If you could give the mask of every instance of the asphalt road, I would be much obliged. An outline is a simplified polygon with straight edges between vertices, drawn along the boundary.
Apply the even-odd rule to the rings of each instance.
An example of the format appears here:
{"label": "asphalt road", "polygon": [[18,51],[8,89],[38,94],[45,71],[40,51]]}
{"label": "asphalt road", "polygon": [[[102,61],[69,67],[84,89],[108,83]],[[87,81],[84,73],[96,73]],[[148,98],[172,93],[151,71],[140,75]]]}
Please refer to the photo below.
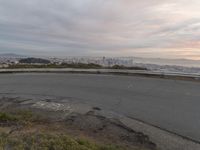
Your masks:
{"label": "asphalt road", "polygon": [[125,115],[131,117],[139,119],[143,121],[162,128],[193,139],[200,142],[200,83],[187,81],[183,81],[140,77],[105,75],[67,74],[40,74],[31,74],[0,74],[0,94],[7,93],[12,93],[20,95],[24,94],[60,96],[76,100],[106,109],[108,109]]}

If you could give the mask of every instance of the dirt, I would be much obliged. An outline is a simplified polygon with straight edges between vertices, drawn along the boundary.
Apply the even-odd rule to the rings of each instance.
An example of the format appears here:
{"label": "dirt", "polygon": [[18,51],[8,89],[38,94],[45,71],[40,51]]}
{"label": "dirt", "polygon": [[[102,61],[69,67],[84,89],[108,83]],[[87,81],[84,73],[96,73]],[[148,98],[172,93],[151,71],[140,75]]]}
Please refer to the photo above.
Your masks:
{"label": "dirt", "polygon": [[156,148],[156,145],[149,140],[148,136],[140,132],[137,132],[127,127],[119,121],[114,119],[109,119],[103,116],[98,116],[100,115],[95,114],[95,111],[89,111],[89,112],[83,115],[74,113],[68,116],[66,119],[65,123],[68,129],[74,130],[80,132],[85,135],[86,135],[95,139],[99,139],[99,141],[101,141],[105,142],[108,140],[113,143],[119,143],[129,148],[136,147],[142,147],[148,149],[152,149],[152,150]]}
{"label": "dirt", "polygon": [[55,134],[66,134],[72,136],[76,138],[83,137],[85,138],[101,144],[114,144],[124,148],[124,149],[131,150],[141,149],[142,150],[156,150],[156,144],[150,141],[148,136],[140,132],[135,131],[132,129],[126,126],[116,118],[112,117],[108,117],[101,114],[102,109],[97,107],[87,107],[81,111],[77,111],[79,107],[84,105],[76,106],[73,104],[63,104],[56,102],[52,102],[52,100],[46,99],[40,100],[22,99],[18,97],[11,98],[7,97],[0,98],[0,111],[3,112],[14,114],[21,111],[30,111],[33,115],[29,118],[24,120],[16,121],[0,121],[0,133],[5,132],[13,136],[17,135],[43,132]]}

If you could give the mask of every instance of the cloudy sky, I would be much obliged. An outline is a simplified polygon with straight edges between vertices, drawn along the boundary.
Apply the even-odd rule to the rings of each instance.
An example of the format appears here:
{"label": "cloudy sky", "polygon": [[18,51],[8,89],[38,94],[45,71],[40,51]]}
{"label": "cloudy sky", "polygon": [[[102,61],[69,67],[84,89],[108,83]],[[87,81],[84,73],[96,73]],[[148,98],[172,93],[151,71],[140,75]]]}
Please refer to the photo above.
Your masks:
{"label": "cloudy sky", "polygon": [[130,56],[153,57],[200,59],[200,0],[113,0],[0,0],[0,53],[13,53],[41,55],[62,56]]}

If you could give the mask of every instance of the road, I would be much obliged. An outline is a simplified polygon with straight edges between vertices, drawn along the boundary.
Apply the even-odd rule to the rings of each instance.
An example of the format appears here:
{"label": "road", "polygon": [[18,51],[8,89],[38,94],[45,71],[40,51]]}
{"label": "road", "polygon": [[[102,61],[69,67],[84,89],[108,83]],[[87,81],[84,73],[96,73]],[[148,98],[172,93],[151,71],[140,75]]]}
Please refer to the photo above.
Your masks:
{"label": "road", "polygon": [[74,74],[32,73],[27,73],[23,74],[0,74],[0,94],[6,93],[23,94],[30,94],[60,96],[73,99],[99,107],[117,112],[132,118],[136,118],[145,122],[176,133],[180,135],[185,136],[197,141],[200,141],[200,83],[196,82],[185,81],[165,79],[128,76],[100,75]]}

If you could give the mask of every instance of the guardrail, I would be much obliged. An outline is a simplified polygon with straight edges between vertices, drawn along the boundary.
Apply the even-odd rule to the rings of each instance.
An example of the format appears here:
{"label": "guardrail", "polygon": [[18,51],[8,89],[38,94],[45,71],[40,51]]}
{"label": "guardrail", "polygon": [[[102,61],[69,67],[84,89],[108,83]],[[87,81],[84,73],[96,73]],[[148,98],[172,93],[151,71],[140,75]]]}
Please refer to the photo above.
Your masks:
{"label": "guardrail", "polygon": [[163,72],[157,71],[139,70],[133,70],[115,69],[83,69],[65,68],[35,68],[27,69],[23,68],[25,69],[0,69],[0,73],[24,73],[28,72],[43,73],[51,72],[54,73],[82,73],[99,74],[113,74],[130,75],[134,75],[151,76],[167,78],[173,77],[174,78],[185,78],[197,80],[200,80],[200,74],[192,74],[173,72]]}

